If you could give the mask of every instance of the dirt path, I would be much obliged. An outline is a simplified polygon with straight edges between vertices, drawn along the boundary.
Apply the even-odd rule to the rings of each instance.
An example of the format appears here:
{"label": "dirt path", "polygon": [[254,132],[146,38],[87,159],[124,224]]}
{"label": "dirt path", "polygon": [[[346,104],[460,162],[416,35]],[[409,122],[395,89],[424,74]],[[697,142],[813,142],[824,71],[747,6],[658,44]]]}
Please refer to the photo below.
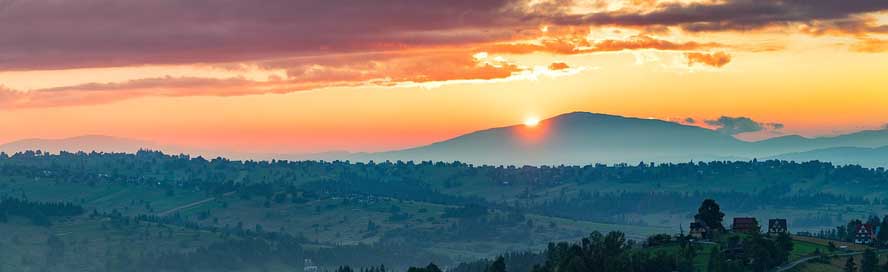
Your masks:
{"label": "dirt path", "polygon": [[[805,263],[814,259],[818,258],[818,256],[811,256],[807,257],[779,266],[773,270],[776,272],[783,272],[791,269],[801,264]],[[832,257],[841,257],[854,256],[863,254],[863,252],[852,252],[848,253],[836,254],[830,256]]]}

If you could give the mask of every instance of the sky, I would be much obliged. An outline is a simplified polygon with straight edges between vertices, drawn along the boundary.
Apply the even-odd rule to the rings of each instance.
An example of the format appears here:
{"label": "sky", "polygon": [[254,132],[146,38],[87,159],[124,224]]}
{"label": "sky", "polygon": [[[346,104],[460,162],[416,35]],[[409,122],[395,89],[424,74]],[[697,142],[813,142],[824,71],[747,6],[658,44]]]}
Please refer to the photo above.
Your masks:
{"label": "sky", "polygon": [[524,123],[525,119],[545,118],[577,110],[663,120],[709,128],[750,141],[785,135],[828,136],[888,126],[888,1],[858,0],[628,0],[624,1],[538,0],[375,1],[277,0],[256,1],[124,0],[0,0],[0,143],[26,138],[58,138],[97,134],[140,139],[165,144],[245,152],[381,151],[423,145],[481,129]]}

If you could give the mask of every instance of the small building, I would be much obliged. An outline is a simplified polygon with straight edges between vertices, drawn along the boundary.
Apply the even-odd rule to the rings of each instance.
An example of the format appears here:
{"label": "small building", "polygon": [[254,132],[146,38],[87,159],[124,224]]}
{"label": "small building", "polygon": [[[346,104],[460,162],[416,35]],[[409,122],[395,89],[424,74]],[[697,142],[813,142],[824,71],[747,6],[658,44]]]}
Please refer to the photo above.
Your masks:
{"label": "small building", "polygon": [[876,233],[872,224],[860,224],[856,226],[855,234],[855,238],[854,242],[858,244],[870,244],[875,238]]}
{"label": "small building", "polygon": [[788,233],[788,230],[787,223],[786,219],[769,219],[768,230],[768,234],[773,234]]}
{"label": "small building", "polygon": [[734,232],[747,233],[756,233],[760,232],[760,227],[758,223],[756,218],[752,217],[735,217],[733,220],[732,229]]}

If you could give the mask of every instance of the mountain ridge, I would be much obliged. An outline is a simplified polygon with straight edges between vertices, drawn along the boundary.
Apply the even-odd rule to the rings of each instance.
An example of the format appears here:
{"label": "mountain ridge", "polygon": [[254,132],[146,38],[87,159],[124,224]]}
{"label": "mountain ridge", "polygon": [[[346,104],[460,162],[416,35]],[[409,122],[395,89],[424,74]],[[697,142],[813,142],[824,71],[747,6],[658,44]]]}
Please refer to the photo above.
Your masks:
{"label": "mountain ridge", "polygon": [[35,151],[38,150],[45,152],[57,153],[61,151],[76,152],[80,151],[87,152],[110,152],[133,153],[141,149],[156,149],[158,146],[153,142],[127,138],[94,134],[85,135],[63,138],[52,139],[42,138],[29,138],[14,141],[0,145],[0,151],[8,153],[13,153],[31,150]]}
{"label": "mountain ridge", "polygon": [[[680,162],[710,160],[743,160],[772,157],[790,153],[845,146],[870,147],[888,146],[888,130],[863,131],[839,136],[809,138],[797,135],[790,135],[752,142],[743,141],[710,129],[661,120],[584,112],[571,112],[542,120],[537,127],[516,125],[480,130],[423,146],[394,151],[368,154],[360,157],[361,160],[413,160],[458,161],[486,164],[540,165],[609,163],[666,162]],[[553,130],[541,143],[523,144],[515,138],[523,132],[536,129]]]}
{"label": "mountain ridge", "polygon": [[[375,153],[353,153],[340,151],[304,154],[234,152],[159,145],[151,142],[103,135],[88,135],[59,139],[25,139],[0,145],[0,151],[11,153],[27,150],[40,150],[56,153],[61,150],[72,151],[134,152],[140,149],[148,149],[213,157],[220,156],[234,159],[253,160],[283,159],[287,160],[418,161],[459,161],[478,164],[503,165],[557,165],[564,164],[583,165],[601,163],[676,162],[720,160],[740,160],[776,158],[833,158],[842,162],[858,162],[838,155],[838,151],[874,153],[860,149],[819,150],[843,147],[874,148],[888,146],[888,130],[867,130],[838,136],[809,138],[797,135],[787,135],[759,141],[749,142],[705,128],[661,120],[577,111],[558,115],[542,120],[535,127],[519,124],[479,130],[421,146]],[[858,161],[869,166],[882,160],[877,158]]]}

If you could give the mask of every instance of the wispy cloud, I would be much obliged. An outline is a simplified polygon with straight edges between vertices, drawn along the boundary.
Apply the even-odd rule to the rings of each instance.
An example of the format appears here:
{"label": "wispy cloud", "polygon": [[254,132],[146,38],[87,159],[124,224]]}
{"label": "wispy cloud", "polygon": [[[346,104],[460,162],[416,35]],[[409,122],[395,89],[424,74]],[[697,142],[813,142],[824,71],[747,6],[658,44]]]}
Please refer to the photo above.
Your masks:
{"label": "wispy cloud", "polygon": [[342,57],[324,60],[316,59],[307,62],[296,60],[261,64],[269,69],[286,70],[286,77],[271,77],[266,80],[249,79],[242,77],[215,78],[197,77],[178,77],[170,76],[138,79],[108,83],[90,83],[22,91],[0,87],[0,109],[100,104],[147,96],[183,97],[188,96],[233,96],[293,92],[335,87],[358,86],[422,86],[427,87],[440,86],[448,82],[458,83],[493,82],[534,79],[540,76],[557,76],[578,73],[583,67],[571,67],[565,63],[554,63],[548,66],[536,67],[519,65],[504,58],[487,56],[482,54],[469,55],[468,51],[429,55],[424,53],[368,56],[361,55],[351,56],[347,61]]}

